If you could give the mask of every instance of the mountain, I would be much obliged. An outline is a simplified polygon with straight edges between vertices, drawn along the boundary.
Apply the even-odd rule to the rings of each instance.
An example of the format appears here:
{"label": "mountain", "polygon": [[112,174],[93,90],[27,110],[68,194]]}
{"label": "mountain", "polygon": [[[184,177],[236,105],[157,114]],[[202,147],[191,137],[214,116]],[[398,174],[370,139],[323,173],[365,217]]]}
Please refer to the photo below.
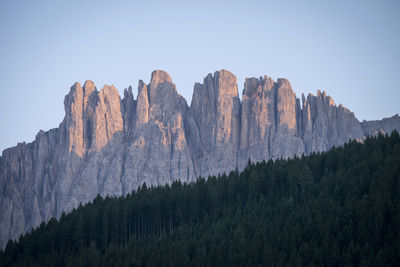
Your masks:
{"label": "mountain", "polygon": [[288,159],[248,164],[242,172],[233,171],[228,174],[199,179],[195,182],[187,183],[176,181],[171,184],[154,187],[143,186],[125,196],[103,198],[99,195],[91,202],[61,216],[59,220],[54,219],[19,238],[18,242],[9,242],[4,251],[0,251],[0,266],[161,266],[165,265],[176,266],[400,266],[400,200],[398,196],[400,185],[400,137],[398,132],[394,132],[389,136],[368,137],[363,143],[352,141],[329,151]]}
{"label": "mountain", "polygon": [[381,120],[367,121],[364,120],[361,124],[362,128],[364,132],[364,135],[368,136],[373,135],[375,136],[379,134],[389,134],[393,131],[396,130],[398,131],[400,123],[400,118],[398,114],[395,115],[389,118],[385,118]]}
{"label": "mountain", "polygon": [[317,151],[324,151],[343,144],[351,139],[361,141],[368,135],[400,129],[399,115],[380,121],[360,123],[351,111],[341,105],[336,106],[332,98],[318,91],[317,95],[302,96],[301,104],[287,79],[274,81],[268,76],[246,79],[241,101],[239,97],[236,77],[228,71],[223,70],[207,75],[202,83],[195,83],[191,105],[178,93],[170,77],[165,71],[153,71],[149,85],[139,80],[137,99],[133,97],[132,88],[125,89],[122,100],[115,86],[105,85],[99,92],[92,81],[86,81],[83,87],[76,82],[64,100],[65,116],[59,127],[46,132],[40,131],[32,143],[20,143],[15,147],[4,150],[0,159],[0,247],[4,247],[8,239],[13,239],[53,217],[59,218],[63,212],[69,212],[80,204],[93,200],[97,194],[116,196],[125,195],[143,184],[160,185],[179,180],[183,182],[190,182],[201,176],[215,175],[237,169],[242,171],[249,159],[254,162],[263,160],[285,158]]}

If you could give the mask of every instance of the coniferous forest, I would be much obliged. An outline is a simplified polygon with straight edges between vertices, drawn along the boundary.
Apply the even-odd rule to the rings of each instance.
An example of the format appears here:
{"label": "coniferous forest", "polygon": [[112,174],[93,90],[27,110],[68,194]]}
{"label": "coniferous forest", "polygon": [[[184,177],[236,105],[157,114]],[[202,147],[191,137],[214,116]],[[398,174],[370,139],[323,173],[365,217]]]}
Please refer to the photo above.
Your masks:
{"label": "coniferous forest", "polygon": [[183,266],[192,265],[237,266],[400,266],[400,135],[396,131],[390,136],[368,137],[363,144],[354,141],[329,151],[290,159],[248,164],[243,172],[236,171],[216,177],[200,178],[194,183],[175,182],[170,185],[151,187],[145,185],[124,197],[97,197],[90,203],[61,216],[60,220],[53,219],[15,241],[10,241],[0,255],[0,266]]}

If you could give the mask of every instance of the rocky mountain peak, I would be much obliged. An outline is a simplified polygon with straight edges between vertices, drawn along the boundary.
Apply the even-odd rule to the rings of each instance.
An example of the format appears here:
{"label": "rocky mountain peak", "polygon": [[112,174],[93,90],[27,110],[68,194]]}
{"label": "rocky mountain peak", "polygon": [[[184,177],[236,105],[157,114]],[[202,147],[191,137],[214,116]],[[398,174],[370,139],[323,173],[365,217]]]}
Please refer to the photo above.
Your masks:
{"label": "rocky mountain peak", "polygon": [[276,90],[276,97],[277,105],[276,109],[277,127],[280,128],[286,128],[290,130],[295,130],[297,121],[296,116],[296,96],[293,90],[289,81],[283,78],[279,78],[277,81]]}
{"label": "rocky mountain peak", "polygon": [[94,82],[90,80],[86,80],[83,87],[84,91],[85,94],[89,95],[92,91],[96,90],[96,88]]}
{"label": "rocky mountain peak", "polygon": [[286,87],[291,89],[292,88],[290,82],[285,78],[278,78],[277,81],[279,87]]}
{"label": "rocky mountain peak", "polygon": [[395,114],[394,116],[380,120],[367,121],[363,120],[361,124],[361,126],[365,135],[371,135],[375,136],[379,134],[389,134],[394,130],[400,131],[399,127],[400,123],[400,118],[399,114]]}
{"label": "rocky mountain peak", "polygon": [[141,94],[143,88],[145,88],[146,92],[147,90],[147,85],[143,82],[144,81],[140,79],[138,82],[138,95]]}
{"label": "rocky mountain peak", "polygon": [[143,116],[143,119],[138,117],[139,122],[156,120],[159,121],[169,122],[171,117],[175,111],[181,112],[187,108],[186,100],[177,92],[176,87],[168,73],[161,70],[157,70],[152,73],[150,84],[146,85],[141,81],[139,81],[137,109],[138,111],[138,116]]}
{"label": "rocky mountain peak", "polygon": [[115,98],[121,99],[118,91],[115,87],[114,85],[107,85],[107,84],[103,86],[103,87],[99,92],[99,98],[105,100],[105,99],[110,100],[115,100]]}
{"label": "rocky mountain peak", "polygon": [[124,126],[125,134],[126,132],[129,137],[131,135],[132,129],[135,125],[134,120],[135,122],[136,103],[137,103],[134,99],[131,86],[127,87],[129,88],[124,89],[124,96],[122,100],[121,101],[121,111],[123,115]]}
{"label": "rocky mountain peak", "polygon": [[67,136],[67,141],[70,153],[74,152],[77,156],[82,157],[88,151],[97,151],[106,145],[114,133],[123,129],[123,121],[121,113],[120,101],[120,97],[117,89],[113,86],[106,85],[98,92],[92,81],[86,81],[83,88],[78,82],[72,86],[70,92],[65,98],[64,102],[66,113],[64,121],[65,129]]}
{"label": "rocky mountain peak", "polygon": [[149,99],[147,85],[141,80],[139,80],[138,85],[137,107],[136,110],[136,125],[147,123],[149,119]]}
{"label": "rocky mountain peak", "polygon": [[65,97],[64,102],[65,111],[66,113],[64,121],[65,121],[65,127],[67,134],[67,140],[69,147],[69,152],[75,152],[81,158],[85,152],[85,146],[83,136],[83,131],[84,127],[82,119],[83,118],[84,102],[84,98],[83,89],[79,82],[76,82],[70,89],[69,94]]}
{"label": "rocky mountain peak", "polygon": [[80,91],[82,90],[82,87],[80,83],[79,82],[75,82],[70,88],[70,90],[69,94],[71,94],[71,92]]}
{"label": "rocky mountain peak", "polygon": [[330,96],[320,90],[316,96],[309,94],[307,98],[302,95],[302,105],[296,96],[289,81],[280,77],[276,82],[267,76],[245,79],[242,101],[238,97],[237,79],[230,71],[222,70],[208,74],[201,83],[195,83],[191,106],[187,106],[185,99],[178,93],[168,73],[158,70],[152,73],[149,85],[139,80],[137,99],[133,99],[132,87],[125,88],[122,100],[114,86],[106,85],[98,92],[93,81],[86,81],[82,87],[80,83],[74,83],[65,99],[65,117],[59,128],[45,132],[41,130],[32,143],[21,143],[15,147],[4,150],[0,162],[0,243],[3,248],[8,239],[13,239],[52,217],[58,217],[82,203],[90,201],[98,194],[119,196],[130,192],[143,184],[152,185],[170,183],[175,180],[190,182],[200,176],[205,177],[244,168],[249,160],[259,161],[323,151],[342,144],[352,139],[362,140],[364,136],[382,132],[389,133],[394,129],[400,130],[400,119],[398,115],[384,120],[360,123],[352,112],[340,105],[336,106]]}
{"label": "rocky mountain peak", "polygon": [[235,168],[237,159],[236,154],[239,144],[240,110],[240,100],[238,96],[237,81],[236,77],[231,72],[224,70],[214,72],[214,75],[208,74],[204,79],[203,83],[196,83],[194,89],[192,100],[189,113],[196,123],[198,131],[194,136],[198,136],[199,140],[195,142],[197,147],[196,150],[202,155],[198,162],[201,175],[207,175],[211,173],[223,172],[229,169]]}
{"label": "rocky mountain peak", "polygon": [[151,79],[150,84],[154,86],[156,86],[160,83],[165,83],[163,82],[172,83],[172,80],[170,76],[166,71],[160,70],[154,70],[151,75]]}
{"label": "rocky mountain peak", "polygon": [[262,80],[258,79],[253,77],[254,78],[246,78],[245,80],[244,87],[242,95],[242,97],[251,97],[257,94],[260,94],[262,90],[261,84],[262,86]]}
{"label": "rocky mountain peak", "polygon": [[261,97],[274,87],[274,83],[275,84],[273,79],[265,75],[264,77],[259,77],[259,79],[258,79],[254,77],[245,79],[244,87],[242,97],[257,97],[255,96]]}
{"label": "rocky mountain peak", "polygon": [[93,134],[92,149],[97,151],[106,145],[112,138],[115,133],[123,130],[123,120],[121,112],[120,97],[117,89],[112,85],[105,85],[98,94],[98,102],[95,109],[94,116],[92,120],[92,132]]}
{"label": "rocky mountain peak", "polygon": [[[177,93],[176,89],[175,84],[172,83],[172,80],[168,73],[164,71],[160,70],[157,70],[152,72],[150,83],[148,87],[149,93],[149,101],[150,105],[154,104],[158,105],[163,104],[165,104],[166,100],[171,100]],[[168,99],[163,99],[166,97]]]}
{"label": "rocky mountain peak", "polygon": [[160,70],[152,71],[151,80],[149,85],[149,89],[150,99],[153,99],[157,94],[158,96],[160,90],[171,90],[176,91],[175,85],[172,82],[172,80],[168,73],[164,71]]}
{"label": "rocky mountain peak", "polygon": [[217,85],[217,95],[220,96],[238,97],[237,79],[235,75],[228,71],[223,69],[224,70],[216,71],[214,74],[214,78]]}
{"label": "rocky mountain peak", "polygon": [[130,96],[131,95],[133,96],[132,90],[132,86],[128,86],[130,87],[124,89],[124,98],[126,98]]}

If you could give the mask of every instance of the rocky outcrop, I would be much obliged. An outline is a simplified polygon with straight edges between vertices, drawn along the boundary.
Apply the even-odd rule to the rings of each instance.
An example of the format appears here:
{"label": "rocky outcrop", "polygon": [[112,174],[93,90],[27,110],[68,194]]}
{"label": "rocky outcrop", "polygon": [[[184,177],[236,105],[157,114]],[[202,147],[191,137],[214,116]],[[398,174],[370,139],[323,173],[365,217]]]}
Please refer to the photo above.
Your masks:
{"label": "rocky outcrop", "polygon": [[62,140],[59,129],[54,129],[47,132],[40,131],[37,135],[34,142],[28,144],[24,143],[20,143],[15,147],[4,150],[0,159],[0,186],[1,190],[0,207],[0,244],[2,248],[8,239],[12,238],[16,238],[21,234],[56,215],[54,212],[57,202],[55,197],[56,193],[54,189],[57,182],[57,177],[61,169],[56,158],[63,159],[61,151],[68,151],[67,143],[60,145]]}
{"label": "rocky outcrop", "polygon": [[137,102],[134,99],[131,86],[124,90],[124,97],[121,101],[121,112],[123,115],[123,121],[124,125],[123,127],[125,131],[126,136],[130,137],[130,135],[134,130],[134,125],[136,113],[136,106]]}
{"label": "rocky outcrop", "polygon": [[302,122],[300,133],[305,145],[305,151],[307,154],[315,151],[324,151],[334,146],[338,146],[353,139],[362,140],[364,135],[359,122],[351,111],[341,105],[336,106],[332,98],[324,92],[322,94],[318,89],[317,96],[309,94],[306,100],[304,96],[302,96],[303,108],[301,114],[301,124]]}
{"label": "rocky outcrop", "polygon": [[98,93],[92,81],[86,81],[83,88],[79,83],[75,83],[71,88],[70,92],[65,98],[64,102],[66,114],[62,128],[65,128],[69,151],[74,153],[80,157],[84,156],[86,152],[98,151],[108,143],[116,132],[123,130],[123,120],[121,112],[119,93],[115,87],[106,85]]}
{"label": "rocky outcrop", "polygon": [[249,159],[253,161],[261,161],[265,159],[273,159],[281,157],[287,158],[296,154],[301,155],[304,151],[304,145],[302,140],[299,136],[299,116],[300,108],[290,84],[286,79],[280,79],[276,82],[266,76],[259,79],[254,78],[246,79],[243,92],[243,97],[241,119],[241,139],[240,148],[238,156],[240,169],[244,168]]}
{"label": "rocky outcrop", "polygon": [[228,71],[223,70],[207,75],[202,83],[195,83],[191,107],[178,92],[169,75],[163,71],[153,71],[149,85],[139,80],[137,99],[133,98],[132,87],[125,89],[122,100],[115,87],[106,85],[99,92],[92,81],[86,81],[83,87],[78,83],[74,83],[65,99],[65,117],[59,127],[46,132],[40,131],[32,144],[20,143],[15,147],[4,150],[0,159],[0,246],[4,247],[8,239],[13,239],[44,221],[48,220],[91,200],[97,195],[124,195],[143,184],[152,185],[170,183],[175,180],[190,182],[201,176],[205,177],[244,168],[249,159],[259,161],[323,151],[342,144],[351,139],[363,139],[365,135],[373,135],[381,132],[388,133],[395,129],[400,130],[400,119],[398,115],[381,121],[359,122],[352,112],[340,105],[336,106],[332,99],[324,92],[318,91],[317,96],[309,95],[300,102],[286,79],[279,79],[275,82],[267,76],[246,79],[241,102],[239,98],[236,77]]}
{"label": "rocky outcrop", "polygon": [[195,159],[200,175],[205,177],[216,174],[230,171],[235,169],[237,165],[237,152],[239,144],[240,110],[240,101],[236,81],[236,77],[228,71],[222,70],[214,73],[214,75],[209,74],[204,80],[203,84],[197,83],[195,84],[193,96],[190,108],[190,115],[194,120],[197,126],[199,139],[194,145],[193,149],[199,151],[198,157]]}
{"label": "rocky outcrop", "polygon": [[397,114],[389,118],[385,118],[381,120],[368,121],[364,120],[361,124],[362,129],[364,133],[364,135],[368,136],[370,135],[375,136],[379,134],[389,134],[396,129],[399,133],[400,125],[400,118],[399,114]]}
{"label": "rocky outcrop", "polygon": [[178,179],[184,181],[192,181],[196,176],[191,155],[186,138],[185,129],[186,114],[188,113],[188,107],[184,98],[176,92],[176,88],[168,74],[162,71],[156,71],[152,73],[150,85],[146,85],[141,81],[139,81],[138,95],[135,122],[135,130],[125,143],[124,170],[122,177],[125,192],[129,192],[141,185],[145,182],[153,185],[169,183]]}

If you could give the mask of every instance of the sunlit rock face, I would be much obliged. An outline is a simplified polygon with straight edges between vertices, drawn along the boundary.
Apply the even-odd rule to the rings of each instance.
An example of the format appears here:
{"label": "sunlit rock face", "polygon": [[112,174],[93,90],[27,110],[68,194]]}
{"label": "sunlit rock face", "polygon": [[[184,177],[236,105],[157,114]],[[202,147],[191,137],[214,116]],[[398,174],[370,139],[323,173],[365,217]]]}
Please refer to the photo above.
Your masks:
{"label": "sunlit rock face", "polygon": [[381,121],[359,122],[352,113],[341,105],[337,106],[327,94],[318,91],[317,96],[309,95],[300,102],[287,79],[273,80],[266,76],[259,78],[246,78],[241,102],[239,97],[236,77],[228,71],[222,70],[206,76],[201,84],[196,82],[190,107],[178,92],[169,75],[165,71],[157,70],[152,73],[150,83],[146,84],[140,80],[138,86],[138,96],[134,98],[131,87],[125,89],[122,100],[115,86],[105,85],[99,92],[92,81],[86,81],[82,87],[78,82],[73,85],[64,100],[65,116],[59,127],[46,132],[40,131],[32,143],[21,143],[14,147],[4,150],[0,159],[0,246],[4,247],[8,239],[14,239],[44,221],[70,211],[81,203],[91,201],[97,194],[118,196],[127,194],[144,183],[151,185],[165,184],[178,180],[189,182],[200,176],[205,177],[244,168],[249,159],[259,161],[323,151],[353,139],[362,140],[364,136],[390,132],[395,129],[400,130],[400,119],[398,115]]}
{"label": "sunlit rock face", "polygon": [[185,129],[186,118],[188,111],[188,106],[184,98],[178,94],[176,88],[168,74],[163,71],[154,71],[152,74],[150,84],[147,85],[140,81],[139,82],[135,121],[135,128],[131,135],[127,138],[123,160],[124,168],[124,172],[121,179],[123,184],[124,192],[129,192],[144,183],[155,185],[169,183],[174,180],[191,181],[195,179],[196,175],[191,155],[186,136]]}
{"label": "sunlit rock face", "polygon": [[121,112],[119,93],[115,87],[106,85],[98,93],[92,81],[86,81],[82,89],[80,83],[75,83],[71,88],[70,92],[65,98],[64,102],[66,114],[64,121],[68,144],[69,153],[74,153],[81,158],[88,152],[93,151],[98,151],[102,148],[107,145],[115,133],[123,130],[123,120]]}
{"label": "sunlit rock face", "polygon": [[198,151],[195,160],[197,168],[201,176],[215,175],[219,173],[228,172],[235,169],[237,165],[237,152],[239,144],[240,110],[240,101],[237,88],[236,77],[228,71],[224,70],[205,76],[203,84],[196,83],[190,108],[190,115],[193,119],[199,132],[194,135],[198,136],[197,142],[192,142],[193,146],[193,150]]}

